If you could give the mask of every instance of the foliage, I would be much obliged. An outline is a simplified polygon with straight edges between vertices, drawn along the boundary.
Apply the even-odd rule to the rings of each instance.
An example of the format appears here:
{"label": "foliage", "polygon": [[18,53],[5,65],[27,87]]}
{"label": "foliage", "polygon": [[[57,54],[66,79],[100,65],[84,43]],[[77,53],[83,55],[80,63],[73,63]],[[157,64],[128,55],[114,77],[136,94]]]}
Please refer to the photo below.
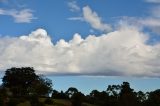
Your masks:
{"label": "foliage", "polygon": [[55,90],[53,90],[52,93],[52,98],[57,99],[69,99],[68,95],[62,91],[60,92],[59,92]]}
{"label": "foliage", "polygon": [[46,104],[50,105],[54,103],[52,99],[51,98],[47,98],[44,102]]}
{"label": "foliage", "polygon": [[137,106],[138,102],[138,98],[137,100],[136,94],[133,89],[130,88],[130,84],[127,82],[123,82],[123,84],[121,86],[121,90],[119,96],[120,94],[120,105],[123,106]]}
{"label": "foliage", "polygon": [[3,98],[1,94],[0,97],[0,106],[3,106]]}
{"label": "foliage", "polygon": [[67,94],[69,98],[73,98],[72,97],[75,93],[79,93],[78,92],[77,88],[71,87],[69,88],[68,89],[65,93],[66,93],[66,96]]}
{"label": "foliage", "polygon": [[157,89],[157,90],[150,92],[148,97],[147,104],[149,106],[160,106],[160,89]]}
{"label": "foliage", "polygon": [[[130,88],[130,84],[128,82],[124,82],[120,85],[109,85],[106,91],[99,92],[98,90],[94,90],[89,94],[91,95],[86,96],[86,101],[89,103],[100,106],[148,106],[143,104],[145,103],[143,102],[149,103],[145,101],[148,99],[146,98],[148,98],[146,93],[141,92],[143,91],[135,92],[134,89]],[[150,106],[152,105],[147,105]]]}
{"label": "foliage", "polygon": [[84,101],[84,96],[85,98],[84,94],[81,93],[81,92],[77,92],[73,94],[71,98],[72,106],[81,106],[83,101]]}
{"label": "foliage", "polygon": [[[89,95],[85,96],[83,93],[79,92],[77,88],[71,87],[65,92],[61,91],[62,92],[55,91],[57,90],[52,90],[52,81],[42,75],[38,75],[36,74],[34,69],[29,67],[23,67],[21,68],[15,68],[7,69],[3,78],[2,79],[2,84],[0,87],[0,106],[6,105],[7,106],[16,106],[21,104],[24,106],[50,106],[54,104],[54,105],[59,106],[89,106],[160,106],[160,89],[153,91],[145,93],[141,91],[136,92],[131,88],[129,83],[128,82],[124,82],[120,85],[108,85],[108,88],[104,91],[93,90]],[[52,92],[52,98],[48,98],[48,94]],[[44,97],[43,102],[38,98],[43,97]]]}
{"label": "foliage", "polygon": [[39,95],[39,96],[48,94],[49,93],[52,91],[52,84],[51,80],[48,79],[41,76],[36,75],[35,70],[33,68],[27,67],[24,67],[20,68],[15,68],[7,69],[3,78],[2,79],[3,84],[2,84],[5,88],[9,88],[12,93],[14,97],[28,96],[31,95]]}
{"label": "foliage", "polygon": [[48,94],[52,92],[52,81],[50,79],[46,78],[43,76],[39,76],[37,80],[35,80],[35,81],[31,88],[30,87],[31,94],[41,96],[48,96]]}
{"label": "foliage", "polygon": [[7,69],[5,73],[5,76],[2,78],[3,86],[7,88],[11,88],[10,89],[12,92],[14,96],[23,96],[28,94],[29,93],[28,89],[32,86],[33,82],[39,77],[33,72],[35,72],[33,68],[28,67],[24,68],[23,67],[21,68],[15,68]]}

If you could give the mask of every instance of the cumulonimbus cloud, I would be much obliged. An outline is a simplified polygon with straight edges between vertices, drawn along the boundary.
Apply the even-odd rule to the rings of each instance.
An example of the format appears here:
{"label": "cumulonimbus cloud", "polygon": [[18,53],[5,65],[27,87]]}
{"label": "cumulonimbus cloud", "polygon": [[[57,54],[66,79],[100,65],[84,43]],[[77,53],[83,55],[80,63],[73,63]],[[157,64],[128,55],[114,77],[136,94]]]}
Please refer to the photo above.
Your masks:
{"label": "cumulonimbus cloud", "polygon": [[53,44],[50,37],[44,29],[38,29],[30,34],[29,35],[25,35],[18,37],[0,37],[0,70],[4,70],[11,67],[26,67],[24,66],[34,67],[37,71],[37,73],[50,74],[59,74],[61,75],[66,74],[85,75],[116,76],[149,76],[160,77],[160,44],[150,45],[146,44],[148,37],[147,35],[140,31],[135,27],[131,27],[126,25],[120,27],[115,31],[113,31],[107,34],[103,34],[100,36],[90,35],[84,39],[77,33],[72,37],[74,38],[67,42],[62,39]]}

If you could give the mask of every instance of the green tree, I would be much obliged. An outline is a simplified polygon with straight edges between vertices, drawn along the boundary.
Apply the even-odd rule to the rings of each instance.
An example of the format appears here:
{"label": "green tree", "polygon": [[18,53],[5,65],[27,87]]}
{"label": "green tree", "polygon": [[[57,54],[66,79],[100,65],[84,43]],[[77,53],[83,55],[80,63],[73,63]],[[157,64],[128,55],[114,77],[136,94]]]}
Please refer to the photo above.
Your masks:
{"label": "green tree", "polygon": [[84,96],[85,98],[84,94],[81,93],[81,92],[77,92],[73,94],[71,98],[72,106],[82,106],[82,102],[84,101]]}
{"label": "green tree", "polygon": [[104,91],[100,92],[97,90],[93,90],[90,94],[89,101],[88,99],[89,103],[102,106],[108,106],[108,97],[109,97],[108,93],[107,93]]}
{"label": "green tree", "polygon": [[160,89],[158,89],[149,93],[147,102],[147,106],[160,106]]}
{"label": "green tree", "polygon": [[59,99],[59,92],[57,90],[53,90],[52,93],[52,98],[57,99]]}
{"label": "green tree", "polygon": [[142,103],[147,100],[147,94],[141,91],[138,91],[137,94],[138,102],[141,103]]}
{"label": "green tree", "polygon": [[32,87],[30,89],[30,93],[33,94],[40,96],[49,96],[49,93],[53,92],[52,91],[52,81],[50,79],[46,78],[43,76],[39,76],[37,80],[34,81]]}
{"label": "green tree", "polygon": [[108,94],[109,95],[108,102],[107,106],[117,106],[119,103],[119,99],[120,95],[121,87],[120,85],[108,85],[108,87],[106,91]]}
{"label": "green tree", "polygon": [[65,92],[66,94],[66,96],[67,94],[70,99],[73,95],[74,94],[78,92],[77,88],[72,87],[68,88],[69,89]]}
{"label": "green tree", "polygon": [[121,84],[120,98],[120,106],[137,106],[138,104],[138,103],[137,100],[138,102],[136,94],[133,89],[130,88],[130,84],[127,82],[123,82],[122,86]]}
{"label": "green tree", "polygon": [[108,85],[108,87],[106,91],[110,96],[113,96],[117,98],[119,95],[121,88],[121,86],[119,85]]}
{"label": "green tree", "polygon": [[88,99],[89,103],[94,104],[99,104],[99,98],[100,92],[97,90],[92,90],[89,96],[89,101]]}
{"label": "green tree", "polygon": [[69,99],[68,95],[65,94],[67,93],[62,92],[64,91],[59,92],[55,90],[53,90],[52,93],[52,98],[57,99]]}
{"label": "green tree", "polygon": [[3,78],[2,79],[2,83],[3,81],[2,85],[6,88],[9,88],[13,95],[14,96],[27,96],[35,94],[42,95],[47,94],[51,91],[52,87],[52,82],[48,79],[44,79],[43,77],[36,75],[35,70],[33,68],[29,67],[24,67],[20,68],[13,68],[7,69]]}

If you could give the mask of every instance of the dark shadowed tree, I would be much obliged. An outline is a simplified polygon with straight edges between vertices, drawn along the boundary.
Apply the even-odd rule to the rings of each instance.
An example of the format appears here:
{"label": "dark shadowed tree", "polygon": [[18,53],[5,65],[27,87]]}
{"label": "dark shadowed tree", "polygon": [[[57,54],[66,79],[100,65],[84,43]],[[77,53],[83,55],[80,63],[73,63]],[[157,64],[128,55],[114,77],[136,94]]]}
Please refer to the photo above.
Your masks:
{"label": "dark shadowed tree", "polygon": [[9,88],[13,95],[14,96],[26,96],[36,94],[42,95],[46,94],[50,92],[52,88],[52,82],[48,79],[44,79],[43,77],[36,75],[35,70],[33,68],[29,67],[24,67],[20,68],[13,68],[7,69],[3,78],[2,79],[3,85],[5,88]]}
{"label": "dark shadowed tree", "polygon": [[68,95],[65,95],[67,94],[62,91],[60,92],[56,91],[58,90],[53,90],[52,93],[52,98],[57,99],[69,99]]}
{"label": "dark shadowed tree", "polygon": [[108,85],[108,87],[106,91],[108,94],[109,95],[108,102],[107,106],[117,106],[119,103],[119,99],[120,95],[119,94],[121,90],[121,86],[119,85]]}
{"label": "dark shadowed tree", "polygon": [[66,96],[67,94],[70,99],[73,95],[73,94],[78,92],[77,88],[72,87],[68,88],[69,89],[65,92],[66,94]]}
{"label": "dark shadowed tree", "polygon": [[137,98],[139,103],[142,103],[146,101],[148,97],[147,98],[147,94],[141,91],[138,91],[137,94]]}
{"label": "dark shadowed tree", "polygon": [[108,87],[106,91],[110,96],[118,97],[121,89],[121,86],[119,85],[108,85]]}
{"label": "dark shadowed tree", "polygon": [[102,106],[108,106],[108,98],[109,100],[108,96],[109,97],[108,93],[107,93],[104,91],[100,92],[97,90],[93,90],[90,94],[88,99],[89,103]]}
{"label": "dark shadowed tree", "polygon": [[57,90],[53,90],[52,93],[52,98],[57,99],[59,99],[59,92]]}
{"label": "dark shadowed tree", "polygon": [[34,95],[43,96],[49,96],[49,95],[52,91],[52,81],[49,79],[43,76],[39,76],[37,80],[34,81],[30,91],[33,91],[31,93],[35,94],[34,93],[36,94]]}
{"label": "dark shadowed tree", "polygon": [[3,86],[7,88],[10,88],[11,92],[12,90],[13,95],[18,96],[20,96],[25,95],[29,93],[28,90],[28,89],[32,87],[34,81],[38,79],[38,77],[35,73],[34,69],[29,67],[24,67],[26,68],[15,68],[7,69],[3,78],[2,77]]}
{"label": "dark shadowed tree", "polygon": [[89,103],[94,104],[98,104],[99,100],[99,98],[100,92],[97,90],[92,90],[90,94],[88,99]]}
{"label": "dark shadowed tree", "polygon": [[119,101],[120,105],[121,106],[137,106],[138,104],[137,100],[138,102],[136,94],[133,89],[130,88],[130,84],[127,82],[123,82],[122,86],[121,84],[120,98],[120,103]]}
{"label": "dark shadowed tree", "polygon": [[84,101],[85,95],[80,92],[77,92],[73,94],[71,98],[72,106],[82,106],[82,102]]}
{"label": "dark shadowed tree", "polygon": [[160,106],[160,89],[158,89],[149,93],[148,98],[146,105],[147,106]]}

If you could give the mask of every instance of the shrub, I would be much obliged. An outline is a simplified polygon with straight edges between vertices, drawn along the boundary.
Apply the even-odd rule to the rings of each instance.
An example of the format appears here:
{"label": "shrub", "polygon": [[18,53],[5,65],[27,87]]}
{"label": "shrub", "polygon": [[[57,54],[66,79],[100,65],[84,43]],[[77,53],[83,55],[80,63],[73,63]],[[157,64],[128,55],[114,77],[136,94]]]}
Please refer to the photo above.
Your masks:
{"label": "shrub", "polygon": [[44,102],[46,104],[50,105],[54,103],[52,99],[51,98],[47,98]]}
{"label": "shrub", "polygon": [[17,106],[18,103],[20,103],[17,99],[11,98],[10,99],[7,106]]}

